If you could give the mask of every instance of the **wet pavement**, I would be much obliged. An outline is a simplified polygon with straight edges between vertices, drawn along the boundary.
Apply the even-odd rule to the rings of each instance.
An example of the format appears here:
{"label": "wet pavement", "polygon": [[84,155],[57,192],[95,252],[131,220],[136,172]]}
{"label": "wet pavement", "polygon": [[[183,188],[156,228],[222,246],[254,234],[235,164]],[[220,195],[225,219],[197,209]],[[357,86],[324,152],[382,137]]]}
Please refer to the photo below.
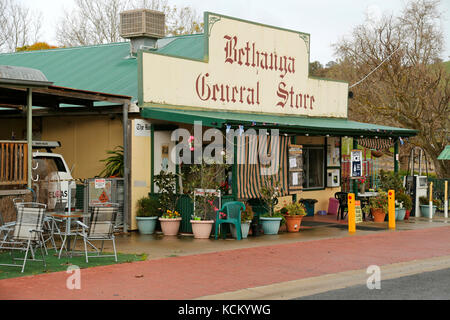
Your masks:
{"label": "wet pavement", "polygon": [[[69,290],[66,285],[70,276],[65,272],[57,272],[32,276],[0,280],[0,299],[173,299],[191,299],[288,282],[298,280],[364,269],[371,265],[383,266],[398,263],[405,263],[420,260],[450,256],[450,225],[440,222],[418,221],[406,225],[413,230],[381,231],[360,231],[353,235],[339,228],[320,227],[302,230],[297,234],[282,234],[275,236],[264,236],[243,241],[229,240],[195,240],[190,237],[176,237],[169,239],[156,235],[143,237],[135,234],[121,240],[120,250],[142,250],[150,253],[151,260],[82,269],[80,275],[81,283],[80,290]],[[318,237],[328,237],[319,241]],[[216,251],[211,253],[205,253],[209,250]],[[175,257],[166,258],[168,254]],[[331,239],[332,235],[340,235]]]}
{"label": "wet pavement", "polygon": [[[328,239],[342,238],[353,236],[348,231],[346,221],[336,220],[336,216],[317,216],[303,218],[302,225],[300,231],[296,233],[289,233],[282,227],[278,235],[262,235],[255,237],[249,235],[247,239],[243,239],[238,241],[229,235],[226,239],[220,239],[216,240],[212,237],[209,239],[194,239],[192,234],[183,234],[176,236],[165,236],[159,232],[152,235],[141,235],[137,231],[126,234],[121,234],[116,237],[116,244],[119,252],[124,253],[146,254],[148,260],[153,259],[217,252],[222,251],[292,243]],[[450,219],[445,219],[436,215],[432,221],[426,218],[418,218],[412,217],[408,220],[400,221],[396,221],[396,230],[401,231],[439,227],[450,225]],[[365,235],[383,232],[393,232],[388,227],[388,223],[375,223],[371,221],[367,221],[357,224],[357,235]],[[105,250],[112,250],[112,246],[108,243],[105,243]]]}

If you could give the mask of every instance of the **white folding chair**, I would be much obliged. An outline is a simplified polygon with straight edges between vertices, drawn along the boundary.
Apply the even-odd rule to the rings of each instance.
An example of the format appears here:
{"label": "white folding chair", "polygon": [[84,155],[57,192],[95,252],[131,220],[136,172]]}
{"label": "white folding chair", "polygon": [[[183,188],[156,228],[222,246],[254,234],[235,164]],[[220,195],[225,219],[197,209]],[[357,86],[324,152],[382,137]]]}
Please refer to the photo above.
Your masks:
{"label": "white folding chair", "polygon": [[[76,221],[77,224],[82,227],[81,232],[77,232],[75,238],[72,250],[72,255],[76,244],[77,235],[83,237],[86,261],[87,263],[89,258],[102,257],[115,257],[115,261],[117,262],[117,256],[114,233],[114,228],[119,205],[114,203],[106,203],[101,205],[92,206],[89,208],[90,212],[90,217],[87,224],[80,221]],[[110,255],[102,254],[105,240],[111,240],[113,245],[114,255]],[[88,252],[87,243],[96,251],[97,255],[89,255]],[[101,249],[99,250],[91,241],[102,241]]]}
{"label": "white folding chair", "polygon": [[[22,273],[24,272],[25,266],[27,261],[42,261],[44,265],[44,268],[46,268],[45,256],[43,247],[45,246],[43,236],[43,228],[46,206],[41,204],[37,205],[34,203],[23,203],[17,207],[17,218],[13,232],[9,238],[1,241],[0,244],[0,250],[10,250],[12,258],[14,264],[0,264],[4,266],[22,267]],[[13,253],[14,250],[25,251],[25,255],[23,259],[19,258],[14,258]],[[42,260],[36,259],[33,247],[37,247],[39,246],[41,250]],[[23,260],[23,264],[19,265],[15,264],[15,260]],[[28,258],[28,255],[31,250],[31,258]]]}

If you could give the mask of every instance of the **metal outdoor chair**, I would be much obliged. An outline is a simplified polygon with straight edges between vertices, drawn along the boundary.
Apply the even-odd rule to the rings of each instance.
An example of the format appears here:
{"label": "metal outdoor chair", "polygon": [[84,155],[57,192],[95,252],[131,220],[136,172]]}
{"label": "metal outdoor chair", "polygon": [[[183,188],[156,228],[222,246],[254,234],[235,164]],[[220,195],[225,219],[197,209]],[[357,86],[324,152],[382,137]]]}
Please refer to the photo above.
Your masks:
{"label": "metal outdoor chair", "polygon": [[[76,234],[72,249],[72,255],[76,244],[77,236],[82,236],[84,243],[84,249],[87,263],[90,256],[91,258],[102,257],[115,257],[115,261],[117,262],[117,256],[114,233],[114,228],[119,205],[115,203],[105,203],[105,204],[93,206],[89,208],[90,213],[89,218],[86,224],[80,221],[75,221],[81,228],[81,232],[76,232]],[[111,240],[113,245],[114,255],[102,254],[105,240]],[[97,252],[97,255],[89,255],[88,252],[87,243]],[[101,249],[100,250],[90,241],[102,241]]]}
{"label": "metal outdoor chair", "polygon": [[[220,224],[227,223],[232,224],[236,227],[236,232],[237,240],[242,240],[241,231],[241,211],[245,210],[245,206],[244,203],[237,201],[232,202],[228,202],[223,205],[221,209],[217,211],[216,215],[215,234],[215,239],[219,238],[218,237]],[[226,218],[220,218],[220,213],[226,214]],[[224,233],[224,237],[226,236]]]}
{"label": "metal outdoor chair", "polygon": [[[43,228],[46,205],[33,203],[22,203],[17,208],[17,219],[12,234],[7,239],[0,241],[0,250],[9,250],[14,264],[16,260],[23,260],[23,265],[11,264],[0,264],[4,266],[22,267],[22,274],[24,271],[27,260],[43,262],[44,268],[46,268],[45,256],[43,247],[45,246],[43,236]],[[13,252],[14,250],[25,251],[25,255],[23,259],[18,258],[14,258]],[[42,258],[41,260],[36,259],[33,247],[39,247],[40,247]],[[28,258],[29,251],[31,254],[31,258]]]}
{"label": "metal outdoor chair", "polygon": [[[339,202],[339,207],[337,216],[337,220],[341,219],[339,217],[340,215],[342,220],[343,220],[347,214],[348,208],[347,204],[348,198],[348,193],[346,192],[337,192],[335,193],[335,197]],[[347,211],[345,210],[346,208],[347,210]]]}
{"label": "metal outdoor chair", "polygon": [[[16,223],[16,221],[6,222],[5,224],[3,217],[0,212],[0,238],[4,241],[8,238],[14,229],[14,227]],[[15,198],[14,200],[13,198],[14,209],[16,213],[16,218],[17,216],[17,205],[21,203],[24,203],[24,200],[20,198]]]}

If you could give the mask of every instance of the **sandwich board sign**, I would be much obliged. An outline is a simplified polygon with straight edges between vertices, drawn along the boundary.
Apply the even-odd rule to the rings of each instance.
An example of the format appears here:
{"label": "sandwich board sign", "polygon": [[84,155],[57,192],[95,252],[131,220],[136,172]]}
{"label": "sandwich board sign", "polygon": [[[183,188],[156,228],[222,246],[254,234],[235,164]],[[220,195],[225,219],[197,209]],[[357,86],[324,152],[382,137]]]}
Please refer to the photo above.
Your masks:
{"label": "sandwich board sign", "polygon": [[355,201],[355,223],[359,223],[363,222],[362,217],[362,212],[361,205],[360,201]]}

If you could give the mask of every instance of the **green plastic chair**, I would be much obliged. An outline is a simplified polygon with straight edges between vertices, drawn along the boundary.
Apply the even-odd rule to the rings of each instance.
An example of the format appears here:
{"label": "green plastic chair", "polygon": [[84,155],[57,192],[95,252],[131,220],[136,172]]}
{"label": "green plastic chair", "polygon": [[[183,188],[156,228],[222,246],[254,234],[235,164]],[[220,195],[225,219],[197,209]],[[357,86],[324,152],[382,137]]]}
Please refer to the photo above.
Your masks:
{"label": "green plastic chair", "polygon": [[[221,209],[216,212],[215,236],[216,240],[218,237],[220,224],[227,223],[234,224],[236,228],[237,241],[242,239],[241,234],[241,210],[245,210],[245,206],[244,203],[237,201],[232,202],[228,202],[224,204]],[[220,212],[226,214],[226,218],[222,219],[220,217]]]}

